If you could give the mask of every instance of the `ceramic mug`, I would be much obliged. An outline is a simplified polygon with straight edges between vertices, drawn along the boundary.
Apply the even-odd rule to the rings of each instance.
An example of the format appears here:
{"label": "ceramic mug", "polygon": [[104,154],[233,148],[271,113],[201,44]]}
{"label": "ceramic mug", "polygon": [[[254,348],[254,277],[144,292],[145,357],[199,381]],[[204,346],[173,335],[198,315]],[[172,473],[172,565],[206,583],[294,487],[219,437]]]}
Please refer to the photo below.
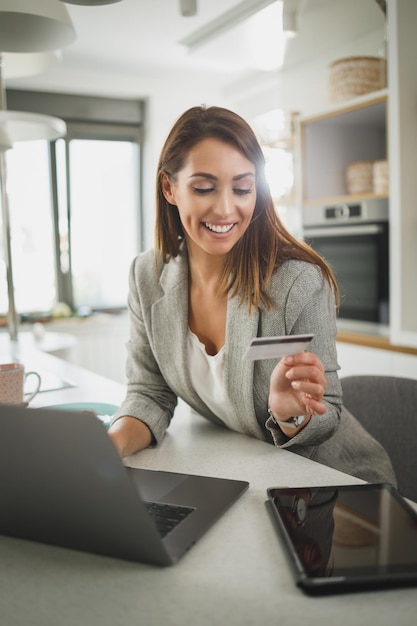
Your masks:
{"label": "ceramic mug", "polygon": [[[7,404],[16,404],[21,405],[29,403],[40,390],[41,382],[41,376],[36,372],[32,371],[25,373],[23,364],[19,363],[8,363],[6,364],[0,364],[0,403]],[[35,390],[26,395],[24,391],[24,386],[27,378],[31,376],[37,378],[37,382]]]}

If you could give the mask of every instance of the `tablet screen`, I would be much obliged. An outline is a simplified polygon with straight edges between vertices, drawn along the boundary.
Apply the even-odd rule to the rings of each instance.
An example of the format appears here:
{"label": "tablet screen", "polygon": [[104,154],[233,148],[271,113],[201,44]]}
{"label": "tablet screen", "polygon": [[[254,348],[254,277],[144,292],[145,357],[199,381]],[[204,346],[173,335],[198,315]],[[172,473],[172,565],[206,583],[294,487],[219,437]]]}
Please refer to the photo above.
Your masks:
{"label": "tablet screen", "polygon": [[337,591],[337,587],[358,587],[395,585],[403,583],[417,583],[417,514],[389,485],[362,484],[354,486],[303,488],[268,488],[268,503],[296,572],[297,582],[303,587],[332,591]]}

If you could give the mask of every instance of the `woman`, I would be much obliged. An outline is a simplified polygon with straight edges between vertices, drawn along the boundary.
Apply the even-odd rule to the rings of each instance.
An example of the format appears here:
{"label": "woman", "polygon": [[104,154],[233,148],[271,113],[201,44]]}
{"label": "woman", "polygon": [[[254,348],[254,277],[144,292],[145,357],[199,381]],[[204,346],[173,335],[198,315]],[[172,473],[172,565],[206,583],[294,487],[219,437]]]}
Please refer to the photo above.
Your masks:
{"label": "woman", "polygon": [[[265,177],[263,153],[251,128],[240,116],[220,107],[194,107],[184,113],[174,125],[163,147],[158,168],[155,249],[139,255],[131,266],[129,300],[131,335],[128,347],[128,386],[126,399],[114,419],[109,434],[122,457],[161,441],[179,397],[206,418],[218,424],[267,441],[369,481],[384,480],[395,483],[394,473],[384,450],[343,407],[335,346],[337,287],[333,274],[321,257],[286,231],[276,214]],[[279,360],[244,361],[244,354],[252,337],[315,333],[308,351]]]}

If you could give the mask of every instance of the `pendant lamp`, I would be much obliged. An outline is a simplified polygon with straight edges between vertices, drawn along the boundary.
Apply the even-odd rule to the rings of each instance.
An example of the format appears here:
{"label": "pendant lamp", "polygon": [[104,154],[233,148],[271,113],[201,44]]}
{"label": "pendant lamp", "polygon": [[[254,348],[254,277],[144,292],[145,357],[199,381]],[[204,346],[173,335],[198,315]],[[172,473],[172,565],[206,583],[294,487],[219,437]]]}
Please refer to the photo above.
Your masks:
{"label": "pendant lamp", "polygon": [[74,42],[76,38],[76,33],[65,5],[58,0],[0,0],[0,52],[39,52],[60,49]]}

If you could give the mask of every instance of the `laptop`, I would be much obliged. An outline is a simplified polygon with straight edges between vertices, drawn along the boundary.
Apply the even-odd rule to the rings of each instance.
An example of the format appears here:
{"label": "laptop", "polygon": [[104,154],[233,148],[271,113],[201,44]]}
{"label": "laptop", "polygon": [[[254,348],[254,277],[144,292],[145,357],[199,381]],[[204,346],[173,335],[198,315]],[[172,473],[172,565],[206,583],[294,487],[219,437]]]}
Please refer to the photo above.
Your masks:
{"label": "laptop", "polygon": [[387,484],[367,484],[305,488],[271,488],[267,490],[267,506],[283,543],[297,585],[309,595],[336,593],[392,587],[417,585],[417,513],[410,505],[394,488]]}
{"label": "laptop", "polygon": [[52,409],[33,409],[0,405],[0,534],[128,560],[163,566],[171,565],[178,561],[248,488],[249,482],[227,479],[131,468],[123,464],[102,422],[93,414]]}

